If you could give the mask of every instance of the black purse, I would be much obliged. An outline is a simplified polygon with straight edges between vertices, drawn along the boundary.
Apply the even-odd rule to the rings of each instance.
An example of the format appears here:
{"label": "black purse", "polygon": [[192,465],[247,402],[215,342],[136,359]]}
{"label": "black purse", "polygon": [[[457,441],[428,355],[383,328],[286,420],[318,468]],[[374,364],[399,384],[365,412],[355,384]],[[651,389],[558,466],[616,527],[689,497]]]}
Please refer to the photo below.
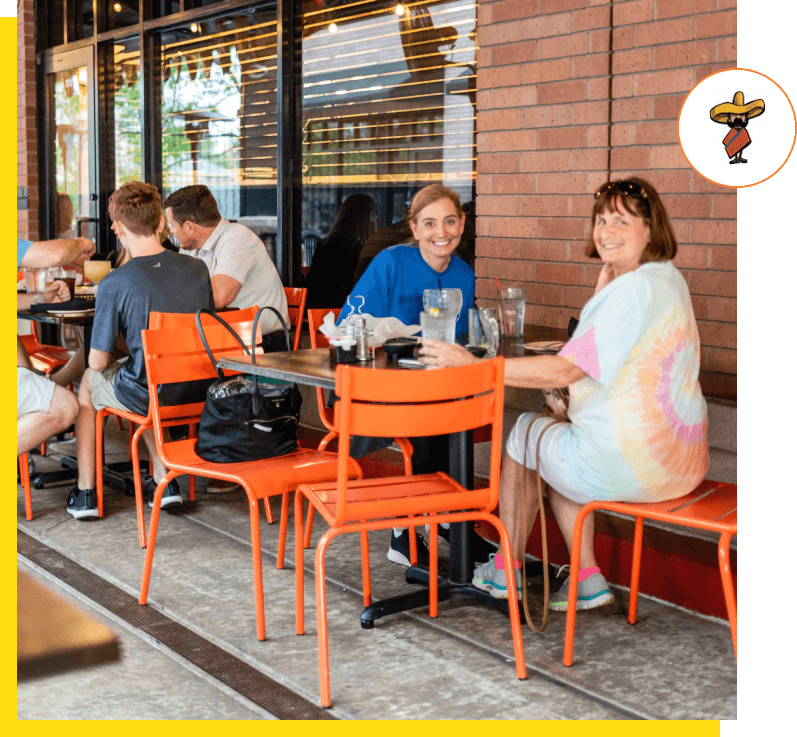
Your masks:
{"label": "black purse", "polygon": [[[197,311],[196,322],[204,346],[219,376],[208,389],[204,408],[200,420],[195,451],[203,460],[219,463],[234,463],[260,460],[287,454],[297,449],[297,434],[302,397],[296,384],[284,384],[258,383],[258,377],[241,374],[231,377],[224,376],[206,340],[200,317],[203,313],[211,315],[233,335],[255,364],[255,353],[251,352],[236,333],[218,314],[204,308]],[[259,310],[254,320],[252,342],[254,348],[261,313],[267,308],[276,314],[286,334],[286,341],[290,347],[288,328],[280,313],[267,305]]]}

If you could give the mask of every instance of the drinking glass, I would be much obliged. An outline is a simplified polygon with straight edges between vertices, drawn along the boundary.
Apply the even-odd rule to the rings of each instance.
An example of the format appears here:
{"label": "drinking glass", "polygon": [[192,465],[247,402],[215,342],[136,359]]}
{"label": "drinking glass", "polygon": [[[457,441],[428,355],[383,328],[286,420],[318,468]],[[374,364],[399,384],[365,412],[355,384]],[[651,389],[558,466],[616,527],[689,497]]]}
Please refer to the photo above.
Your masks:
{"label": "drinking glass", "polygon": [[500,337],[499,328],[495,308],[470,308],[469,313],[469,345],[487,348],[487,356],[492,357],[496,356]]}
{"label": "drinking glass", "polygon": [[94,283],[97,284],[111,271],[111,261],[94,261],[90,260],[85,262],[83,266],[85,276]]}
{"label": "drinking glass", "polygon": [[60,273],[57,277],[65,282],[70,291],[71,298],[74,298],[76,282],[76,276],[77,272],[74,268],[64,267],[60,271]]}
{"label": "drinking glass", "polygon": [[499,306],[501,329],[501,333],[504,337],[511,338],[523,338],[525,307],[525,292],[523,288],[501,288],[501,298],[499,302]]}
{"label": "drinking glass", "polygon": [[31,268],[23,268],[24,273],[25,287],[27,294],[32,294],[37,292],[37,269]]}
{"label": "drinking glass", "polygon": [[463,300],[461,288],[444,288],[442,289],[426,289],[423,293],[423,300],[424,310],[428,312],[443,312],[457,316],[462,308]]}
{"label": "drinking glass", "polygon": [[432,339],[439,340],[452,344],[455,342],[456,320],[456,315],[443,312],[422,312],[420,315],[420,322],[422,330],[422,336],[424,340]]}

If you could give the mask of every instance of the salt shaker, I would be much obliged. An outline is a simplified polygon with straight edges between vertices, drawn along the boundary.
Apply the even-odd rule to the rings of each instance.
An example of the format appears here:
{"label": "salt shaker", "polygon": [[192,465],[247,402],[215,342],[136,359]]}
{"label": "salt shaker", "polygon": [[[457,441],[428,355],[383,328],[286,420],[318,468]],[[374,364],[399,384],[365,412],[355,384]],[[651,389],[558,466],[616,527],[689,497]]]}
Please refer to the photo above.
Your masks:
{"label": "salt shaker", "polygon": [[364,321],[356,325],[356,343],[357,349],[356,353],[357,361],[364,362],[370,360],[371,358],[368,342],[368,336]]}

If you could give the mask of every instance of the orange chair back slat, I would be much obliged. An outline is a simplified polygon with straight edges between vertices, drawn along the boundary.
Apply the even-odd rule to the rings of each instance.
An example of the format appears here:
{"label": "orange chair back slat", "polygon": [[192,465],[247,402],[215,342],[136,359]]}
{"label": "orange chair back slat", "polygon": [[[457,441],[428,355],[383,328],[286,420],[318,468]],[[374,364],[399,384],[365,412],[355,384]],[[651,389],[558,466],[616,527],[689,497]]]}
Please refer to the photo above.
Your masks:
{"label": "orange chair back slat", "polygon": [[[312,349],[321,348],[329,347],[329,342],[324,334],[319,331],[319,327],[323,322],[324,317],[330,312],[332,312],[336,321],[342,309],[333,309],[316,308],[307,310],[308,324],[311,345]],[[323,390],[320,388],[316,388],[316,392],[319,414],[322,423],[329,432],[333,431],[333,412],[332,408],[326,406]]]}
{"label": "orange chair back slat", "polygon": [[290,321],[295,330],[294,341],[292,350],[298,350],[301,337],[302,324],[304,319],[307,294],[307,288],[284,287]]}
{"label": "orange chair back slat", "polygon": [[[336,390],[340,397],[335,409],[335,429],[339,434],[338,489],[334,525],[342,525],[349,516],[346,497],[348,485],[347,464],[351,435],[394,436],[419,436],[457,433],[490,424],[494,438],[502,438],[504,358],[500,357],[466,367],[425,371],[421,382],[417,373],[410,371],[379,371],[339,364],[336,371]],[[490,493],[487,512],[497,505],[501,444],[493,441],[491,449]],[[410,500],[405,502],[407,514],[413,512]],[[389,514],[396,514],[395,504],[390,504]]]}
{"label": "orange chair back slat", "polygon": [[421,435],[439,435],[451,433],[451,414],[456,415],[457,424],[460,430],[475,429],[491,422],[493,412],[491,402],[486,402],[478,398],[470,398],[462,401],[422,403],[416,405],[376,403],[372,404],[358,403],[356,411],[351,415],[349,428],[352,435],[380,437],[411,437]]}
{"label": "orange chair back slat", "polygon": [[328,313],[332,312],[336,322],[342,309],[315,308],[307,310],[308,324],[310,335],[310,339],[312,348],[321,348],[329,346],[329,342],[324,334],[319,331],[319,327],[323,322],[324,318]]}

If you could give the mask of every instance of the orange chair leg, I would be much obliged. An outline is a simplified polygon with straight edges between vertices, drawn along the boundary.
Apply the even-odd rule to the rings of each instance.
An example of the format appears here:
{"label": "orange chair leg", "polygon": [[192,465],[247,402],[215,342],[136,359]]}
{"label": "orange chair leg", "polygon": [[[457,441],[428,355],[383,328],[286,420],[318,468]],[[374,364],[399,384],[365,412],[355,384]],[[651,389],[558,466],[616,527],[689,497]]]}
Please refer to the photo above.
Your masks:
{"label": "orange chair leg", "polygon": [[106,414],[102,409],[97,411],[95,422],[95,475],[96,479],[95,484],[97,492],[98,502],[98,511],[99,517],[103,517],[103,493],[104,489],[103,462],[104,422]]}
{"label": "orange chair leg", "polygon": [[721,535],[718,547],[719,566],[731,632],[735,655],[738,659],[737,646],[737,624],[736,601],[730,565],[729,547],[733,532],[726,532]]}
{"label": "orange chair leg", "polygon": [[130,455],[133,467],[135,501],[139,540],[140,548],[146,547],[146,534],[144,514],[144,505],[139,452],[139,440],[144,431],[144,426],[138,425],[135,430],[130,446]]}
{"label": "orange chair leg", "polygon": [[635,526],[633,550],[629,605],[628,622],[632,624],[636,622],[639,582],[643,539],[644,517],[638,516],[635,520]]}
{"label": "orange chair leg", "polygon": [[44,457],[45,455],[46,457],[47,449],[47,441],[43,441],[40,447],[40,455]]}
{"label": "orange chair leg", "polygon": [[[193,475],[189,475],[189,500],[193,502],[195,499],[195,483],[196,477]],[[189,431],[188,438],[197,438],[197,423],[189,424]]]}
{"label": "orange chair leg", "polygon": [[274,520],[269,498],[267,496],[263,499],[266,517],[267,524],[273,524]]}
{"label": "orange chair leg", "polygon": [[[521,629],[520,614],[517,596],[510,594],[508,598],[508,602],[517,676],[519,680],[525,680],[527,676]],[[505,560],[512,560],[511,550],[509,542],[509,537],[505,527],[498,518],[494,517],[490,521],[498,531]],[[514,566],[507,567],[507,587],[510,592],[516,592],[515,575],[518,575]],[[485,522],[489,519],[484,516]]]}
{"label": "orange chair leg", "polygon": [[311,544],[311,539],[313,523],[313,519],[315,510],[313,506],[309,504],[308,510],[308,514],[305,528],[304,532],[303,543],[304,548],[310,549]]}
{"label": "orange chair leg", "polygon": [[[303,495],[297,490],[294,498],[295,538],[295,601],[296,635],[304,635],[304,547],[302,541]],[[311,504],[309,508],[312,512],[313,508]]]}
{"label": "orange chair leg", "polygon": [[159,520],[161,499],[166,486],[177,474],[170,470],[158,485],[155,491],[152,513],[150,519],[150,528],[142,576],[142,580],[139,599],[139,604],[144,606],[147,602],[148,592],[154,555]]}
{"label": "orange chair leg", "polygon": [[321,538],[316,548],[315,561],[315,577],[316,599],[319,661],[319,680],[321,696],[321,706],[328,709],[331,705],[331,698],[329,664],[328,632],[327,625],[327,609],[325,579],[325,553],[330,539],[329,535],[331,531],[327,531]]}
{"label": "orange chair leg", "polygon": [[[124,428],[123,420],[122,420],[121,416],[117,415],[116,414],[117,425],[119,430],[123,430]],[[132,434],[132,426],[131,428],[131,436]]]}
{"label": "orange chair leg", "polygon": [[266,637],[263,582],[259,514],[259,500],[249,488],[246,493],[249,498],[250,520],[252,543],[252,556],[255,597],[257,640],[264,641]]}
{"label": "orange chair leg", "polygon": [[577,514],[574,526],[572,544],[567,613],[564,650],[563,665],[572,666],[574,632],[575,628],[578,585],[578,574],[580,563],[580,556],[583,522],[591,510],[591,506],[587,503]]}
{"label": "orange chair leg", "polygon": [[430,523],[429,560],[429,616],[435,619],[438,615],[438,548],[437,531],[438,525],[435,523]]}
{"label": "orange chair leg", "polygon": [[278,540],[278,548],[276,568],[283,569],[286,544],[288,511],[289,507],[289,496],[290,492],[287,491],[282,493],[281,515]]}
{"label": "orange chair leg", "polygon": [[33,518],[32,508],[31,491],[29,469],[29,457],[27,453],[18,456],[20,479],[24,491],[25,511],[27,521]]}

